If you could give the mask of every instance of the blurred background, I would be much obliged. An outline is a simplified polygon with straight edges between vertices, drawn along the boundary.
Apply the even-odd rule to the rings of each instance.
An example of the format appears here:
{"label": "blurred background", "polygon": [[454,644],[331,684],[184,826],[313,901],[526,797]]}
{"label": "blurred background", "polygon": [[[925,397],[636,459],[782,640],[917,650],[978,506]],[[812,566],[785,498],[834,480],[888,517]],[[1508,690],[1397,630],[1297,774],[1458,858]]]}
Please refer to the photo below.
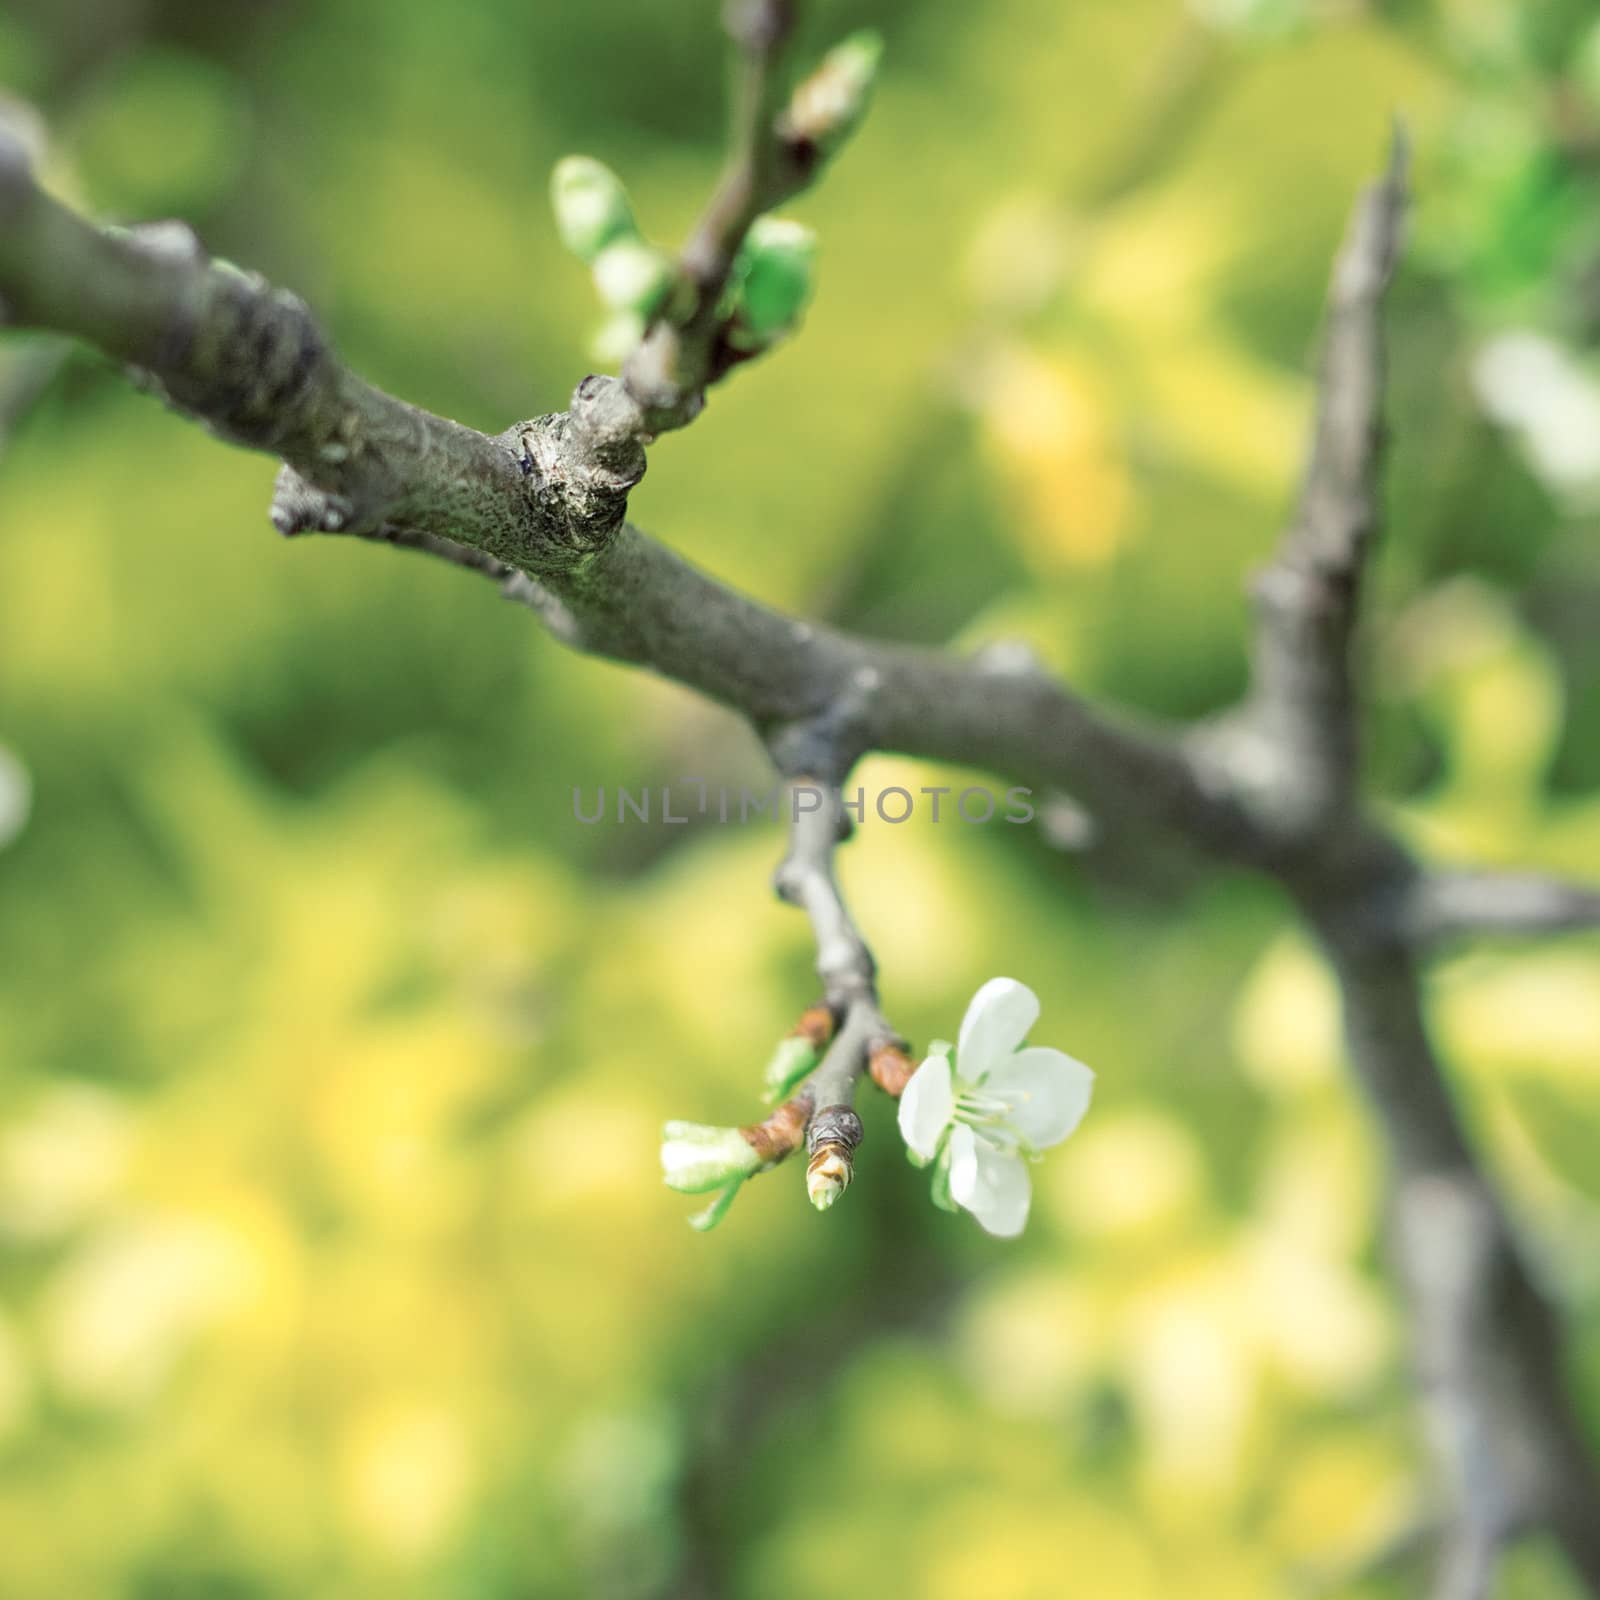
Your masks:
{"label": "blurred background", "polygon": [[[271,462],[222,447],[89,358],[10,335],[0,361],[0,1573],[3,1600],[533,1600],[547,1596],[1223,1597],[1415,1594],[1430,1490],[1399,1313],[1381,1266],[1382,1152],[1343,1072],[1331,984],[1270,889],[1155,867],[1138,883],[1101,874],[1064,807],[1034,828],[867,824],[840,863],[897,1022],[917,1042],[951,1034],[982,980],[1010,973],[1043,997],[1041,1034],[1099,1071],[1084,1128],[1041,1166],[1027,1237],[1004,1244],[931,1207],[880,1095],[862,1094],[868,1138],[847,1204],[813,1214],[794,1167],[749,1186],[717,1234],[696,1236],[656,1170],[662,1119],[747,1120],[763,1061],[814,991],[807,927],[769,895],[776,827],[579,826],[573,788],[765,781],[752,737],[674,687],[566,654],[479,579],[388,550],[271,534]],[[1298,470],[1323,283],[1349,206],[1403,113],[1417,142],[1412,248],[1391,302],[1393,451],[1371,643],[1373,785],[1408,837],[1438,857],[1596,872],[1600,846],[1600,25],[1580,0],[992,0],[809,6],[808,51],[868,22],[887,34],[886,77],[868,125],[798,214],[821,232],[820,290],[801,338],[718,389],[703,420],[657,447],[632,510],[659,537],[762,599],[882,635],[931,642],[1022,638],[1089,692],[1172,717],[1220,708],[1243,686],[1246,576],[1270,551]],[[52,185],[109,218],[188,217],[212,249],[304,294],[360,371],[409,398],[488,430],[566,403],[596,322],[583,269],[560,254],[544,199],[551,162],[579,150],[618,167],[657,238],[682,237],[719,164],[724,73],[714,5],[584,0],[8,0],[0,16],[0,84],[43,112]],[[1472,1124],[1574,1326],[1584,1404],[1600,1438],[1600,939],[1463,951],[1432,974],[1431,1009]],[[1500,1597],[1571,1594],[1555,1557],[1533,1544],[1506,1565]],[[961,776],[877,758],[861,781],[915,787]]]}

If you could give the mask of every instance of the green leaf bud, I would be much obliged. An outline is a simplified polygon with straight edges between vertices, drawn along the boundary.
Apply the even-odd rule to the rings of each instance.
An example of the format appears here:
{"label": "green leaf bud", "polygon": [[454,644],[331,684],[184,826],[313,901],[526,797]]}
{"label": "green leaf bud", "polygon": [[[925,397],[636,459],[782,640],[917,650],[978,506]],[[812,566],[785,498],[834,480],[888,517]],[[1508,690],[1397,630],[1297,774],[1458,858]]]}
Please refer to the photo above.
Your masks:
{"label": "green leaf bud", "polygon": [[788,135],[810,141],[826,155],[834,152],[857,128],[865,115],[883,51],[883,39],[876,31],[864,30],[851,34],[825,56],[815,72],[802,81],[793,92],[785,121]]}
{"label": "green leaf bud", "polygon": [[738,1128],[675,1121],[665,1124],[660,1154],[664,1181],[671,1188],[684,1193],[702,1193],[748,1176],[760,1166],[760,1157]]}
{"label": "green leaf bud", "polygon": [[609,245],[621,239],[638,237],[637,227],[622,181],[605,165],[587,156],[568,156],[557,163],[552,173],[550,193],[553,212],[563,245],[585,262],[592,262]]}
{"label": "green leaf bud", "polygon": [[595,285],[602,302],[615,311],[634,314],[648,321],[672,292],[678,277],[676,265],[665,252],[634,238],[620,240],[608,246],[592,261],[592,272]]}
{"label": "green leaf bud", "polygon": [[766,216],[753,223],[735,268],[736,287],[735,310],[739,326],[755,345],[767,344],[791,329],[796,323],[812,292],[817,239],[812,229],[791,220]]}
{"label": "green leaf bud", "polygon": [[766,1067],[763,1076],[763,1100],[770,1105],[783,1099],[794,1085],[816,1068],[819,1058],[817,1049],[810,1039],[792,1034],[780,1041]]}

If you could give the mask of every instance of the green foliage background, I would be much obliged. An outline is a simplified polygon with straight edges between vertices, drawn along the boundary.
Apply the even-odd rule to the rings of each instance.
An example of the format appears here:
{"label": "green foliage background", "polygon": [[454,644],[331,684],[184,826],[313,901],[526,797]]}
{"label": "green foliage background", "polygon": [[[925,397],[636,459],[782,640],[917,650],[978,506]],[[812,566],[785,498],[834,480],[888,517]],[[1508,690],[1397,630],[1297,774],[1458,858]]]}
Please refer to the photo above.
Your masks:
{"label": "green foliage background", "polygon": [[[675,688],[565,654],[478,580],[390,552],[270,533],[270,463],[227,450],[81,357],[49,388],[0,465],[0,738],[33,775],[32,820],[0,857],[0,1580],[4,1600],[874,1594],[944,1596],[1412,1594],[1415,1566],[1353,1575],[1428,1509],[1400,1319],[1378,1259],[1382,1152],[1342,1073],[1333,993],[1271,892],[1153,864],[1148,883],[1112,884],[1036,829],[868,824],[841,863],[897,1021],[918,1041],[951,1031],[983,978],[1012,973],[1044,997],[1041,1033],[1099,1071],[1085,1128],[1042,1166],[1027,1239],[1007,1246],[932,1208],[876,1096],[855,1189],[823,1218],[788,1170],[749,1186],[717,1235],[694,1236],[654,1167],[662,1119],[745,1120],[764,1056],[812,993],[806,928],[769,896],[773,827],[579,827],[572,788],[762,778],[749,735]],[[1322,284],[1348,207],[1402,110],[1417,141],[1415,245],[1394,299],[1392,518],[1372,626],[1375,782],[1415,840],[1438,855],[1594,871],[1600,851],[1600,583],[1592,488],[1541,472],[1537,432],[1487,420],[1473,361],[1508,329],[1535,332],[1585,384],[1600,323],[1600,38],[1586,4],[1119,0],[835,4],[811,10],[810,47],[871,21],[888,35],[887,78],[866,129],[799,213],[822,234],[821,288],[801,339],[718,390],[703,420],[654,449],[635,517],[697,561],[770,602],[927,642],[1023,636],[1089,691],[1174,716],[1222,706],[1244,681],[1245,576],[1268,552],[1295,480]],[[50,117],[52,183],[109,216],[187,215],[213,249],[305,294],[373,380],[482,428],[559,406],[587,365],[587,278],[560,254],[543,200],[551,162],[582,149],[625,173],[646,226],[669,242],[684,232],[718,164],[723,80],[713,5],[431,0],[14,0],[0,16],[0,81]],[[1466,952],[1436,970],[1432,1008],[1473,1122],[1574,1321],[1586,1403],[1600,1435],[1600,942]],[[1555,1560],[1536,1546],[1510,1564],[1500,1595],[1566,1594]],[[953,781],[929,766],[875,759],[864,783]]]}

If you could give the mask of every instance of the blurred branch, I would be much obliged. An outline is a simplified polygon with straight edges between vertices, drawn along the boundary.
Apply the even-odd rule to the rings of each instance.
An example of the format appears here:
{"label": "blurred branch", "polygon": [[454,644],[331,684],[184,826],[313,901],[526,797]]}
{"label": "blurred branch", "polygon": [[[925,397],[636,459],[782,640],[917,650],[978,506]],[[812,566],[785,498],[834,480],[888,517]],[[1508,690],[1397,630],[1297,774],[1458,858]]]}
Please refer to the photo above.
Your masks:
{"label": "blurred branch", "polygon": [[736,53],[735,102],[728,163],[710,201],[681,253],[681,262],[696,294],[694,305],[682,324],[661,320],[627,360],[622,377],[628,389],[650,413],[654,432],[680,425],[699,410],[704,383],[712,373],[717,344],[719,302],[748,229],[760,215],[803,187],[813,165],[782,139],[778,119],[784,103],[781,67],[795,21],[793,0],[727,0],[724,20]]}
{"label": "blurred branch", "polygon": [[1396,128],[1388,172],[1360,198],[1335,269],[1328,299],[1327,326],[1313,443],[1293,521],[1275,560],[1256,580],[1258,608],[1253,697],[1246,715],[1259,733],[1267,760],[1274,824],[1286,833],[1313,829],[1351,801],[1358,775],[1356,700],[1352,656],[1363,574],[1376,529],[1383,385],[1382,301],[1397,259],[1406,198],[1407,143],[1402,129]]}
{"label": "blurred branch", "polygon": [[1411,938],[1422,949],[1459,939],[1472,937],[1533,936],[1600,929],[1600,887],[1578,884],[1533,873],[1435,870],[1419,877],[1412,889],[1404,912]]}
{"label": "blurred branch", "polygon": [[[1445,1543],[1448,1581],[1459,1584],[1465,1552],[1492,1553],[1525,1528],[1548,1528],[1593,1592],[1600,1594],[1600,1484],[1563,1382],[1562,1342],[1555,1312],[1539,1291],[1519,1251],[1505,1208],[1467,1141],[1422,1015],[1420,979],[1402,929],[1380,934],[1369,921],[1342,920],[1337,897],[1307,908],[1339,980],[1352,1064],[1374,1108],[1389,1148],[1393,1175],[1391,1234],[1395,1262],[1409,1303],[1423,1402],[1451,1496]],[[1441,1596],[1471,1591],[1441,1586]]]}
{"label": "blurred branch", "polygon": [[1485,1537],[1474,1529],[1460,1529],[1447,1538],[1442,1550],[1440,1565],[1436,1574],[1434,1594],[1437,1600],[1487,1600],[1491,1593],[1502,1540]]}
{"label": "blurred branch", "polygon": [[1262,579],[1253,693],[1242,715],[1240,781],[1250,790],[1256,816],[1283,844],[1273,869],[1295,897],[1338,977],[1352,1068],[1367,1093],[1389,1147],[1394,1193],[1390,1231],[1396,1263],[1409,1303],[1424,1405],[1450,1496],[1437,1594],[1443,1600],[1486,1592],[1497,1553],[1511,1536],[1531,1526],[1550,1530],[1595,1595],[1600,1593],[1600,1482],[1563,1383],[1559,1321],[1521,1258],[1504,1205],[1470,1147],[1426,1025],[1414,947],[1419,885],[1426,908],[1429,879],[1356,804],[1359,730],[1352,660],[1363,572],[1375,526],[1383,362],[1382,297],[1394,267],[1404,210],[1405,142],[1397,129],[1387,176],[1361,197],[1332,279],[1315,440],[1297,512],[1278,557]]}

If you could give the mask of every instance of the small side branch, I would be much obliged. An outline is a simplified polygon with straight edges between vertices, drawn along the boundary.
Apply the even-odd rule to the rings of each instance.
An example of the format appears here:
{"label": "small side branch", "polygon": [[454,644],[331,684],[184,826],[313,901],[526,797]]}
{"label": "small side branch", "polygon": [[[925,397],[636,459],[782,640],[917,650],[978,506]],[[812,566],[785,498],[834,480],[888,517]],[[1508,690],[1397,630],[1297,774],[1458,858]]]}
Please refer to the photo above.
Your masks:
{"label": "small side branch", "polygon": [[788,791],[791,824],[789,848],[773,881],[780,898],[807,912],[818,949],[817,968],[828,1006],[840,1020],[838,1030],[823,1059],[801,1089],[810,1101],[808,1189],[815,1204],[826,1208],[851,1181],[854,1151],[863,1130],[853,1107],[857,1085],[869,1068],[880,1085],[894,1093],[902,1089],[909,1066],[901,1040],[882,1014],[878,1000],[874,958],[852,919],[833,872],[836,846],[850,834],[849,820],[836,785],[800,778]]}
{"label": "small side branch", "polygon": [[1436,870],[1420,876],[1409,894],[1404,911],[1406,930],[1416,947],[1427,949],[1474,937],[1531,937],[1600,929],[1600,887],[1574,883],[1534,873]]}
{"label": "small side branch", "polygon": [[694,296],[686,313],[657,321],[623,366],[623,383],[642,411],[641,427],[652,435],[685,425],[702,409],[705,389],[750,354],[733,349],[725,339],[723,298],[744,240],[757,219],[808,187],[821,167],[821,149],[789,128],[783,69],[795,24],[795,0],[728,0],[723,15],[735,56],[734,97],[727,161],[711,198],[680,253],[680,265]]}
{"label": "small side branch", "polygon": [[827,1001],[841,1016],[860,1001],[875,1001],[876,966],[872,955],[856,928],[837,885],[833,864],[836,847],[851,831],[836,788],[804,777],[788,790],[791,821],[789,849],[773,878],[776,890],[783,900],[804,910],[812,924],[818,950],[817,969]]}
{"label": "small side branch", "polygon": [[712,198],[681,253],[683,263],[699,290],[702,307],[713,306],[725,283],[746,232],[759,215],[791,194],[802,176],[794,170],[777,124],[785,99],[781,68],[795,22],[793,0],[729,0],[724,19],[736,53],[735,94],[727,164]]}
{"label": "small side branch", "polygon": [[1387,174],[1366,191],[1356,209],[1331,282],[1314,439],[1293,520],[1277,557],[1256,581],[1259,616],[1251,702],[1246,713],[1270,759],[1266,800],[1285,833],[1305,833],[1352,800],[1359,761],[1352,656],[1363,574],[1376,530],[1384,366],[1381,305],[1397,259],[1406,203],[1407,140],[1397,128]]}

